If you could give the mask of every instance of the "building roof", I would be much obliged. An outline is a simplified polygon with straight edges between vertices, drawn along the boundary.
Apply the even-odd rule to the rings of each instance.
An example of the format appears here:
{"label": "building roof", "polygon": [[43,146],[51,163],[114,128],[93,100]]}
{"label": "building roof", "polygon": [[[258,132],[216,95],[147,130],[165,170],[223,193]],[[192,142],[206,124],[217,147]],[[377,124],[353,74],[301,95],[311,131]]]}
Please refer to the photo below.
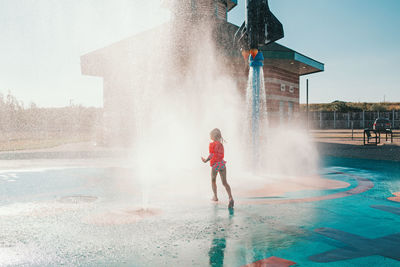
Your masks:
{"label": "building roof", "polygon": [[[239,1],[236,0],[223,0],[221,1],[226,2],[227,7],[228,11],[227,9],[228,12],[233,9],[233,8],[237,6],[237,2]],[[171,6],[171,2],[173,2],[173,0],[161,0],[161,5],[164,7],[169,7]]]}
{"label": "building roof", "polygon": [[305,75],[324,71],[324,64],[304,55],[284,46],[277,43],[271,43],[259,49],[263,52],[264,58],[264,65],[271,65],[300,75]]}
{"label": "building roof", "polygon": [[[115,68],[121,71],[121,66],[125,66],[134,64],[138,66],[145,64],[148,56],[142,51],[159,51],[166,48],[165,33],[170,31],[170,22],[160,26],[125,39],[105,47],[81,56],[81,68],[82,74],[101,77],[105,77],[105,73]],[[324,64],[284,46],[277,43],[271,43],[260,48],[265,58],[264,65],[276,67],[300,75],[300,76],[324,71]],[[219,34],[216,36],[217,48],[225,52],[230,60],[234,58],[241,58],[240,52],[236,51],[233,45],[233,36],[238,27],[225,21],[217,21],[216,29]],[[148,40],[158,40],[158,42],[153,42]]]}
{"label": "building roof", "polygon": [[[103,77],[113,69],[121,71],[121,66],[143,66],[152,58],[158,55],[157,60],[158,64],[162,64],[161,59],[168,59],[166,55],[170,55],[180,49],[179,47],[186,46],[193,47],[193,40],[189,38],[203,38],[204,34],[201,28],[193,27],[193,35],[187,34],[182,36],[182,40],[178,40],[187,43],[179,43],[172,35],[176,32],[173,23],[169,22],[152,29],[143,32],[117,42],[111,44],[107,46],[85,54],[80,57],[81,65],[81,73],[84,75]],[[235,59],[241,61],[240,52],[233,49],[233,37],[238,27],[235,25],[223,20],[214,20],[214,31],[219,34],[212,35],[217,45],[216,49],[230,60]],[[150,56],[142,51],[157,51]]]}
{"label": "building roof", "polygon": [[[154,28],[113,43],[107,46],[85,54],[80,57],[81,65],[81,73],[84,75],[103,77],[108,73],[114,69],[120,71],[122,70],[122,66],[133,65],[143,65],[149,57],[148,53],[151,51],[159,51],[166,48],[165,36],[163,33],[170,30],[168,23]],[[151,40],[158,40],[158,42],[150,41]],[[130,65],[126,63],[130,61]]]}

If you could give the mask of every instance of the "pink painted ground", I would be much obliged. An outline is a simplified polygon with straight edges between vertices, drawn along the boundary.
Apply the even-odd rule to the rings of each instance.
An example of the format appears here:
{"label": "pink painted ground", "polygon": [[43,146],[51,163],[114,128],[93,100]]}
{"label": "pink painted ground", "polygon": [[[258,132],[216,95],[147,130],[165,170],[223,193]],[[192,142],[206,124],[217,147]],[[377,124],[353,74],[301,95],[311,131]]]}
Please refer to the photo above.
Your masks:
{"label": "pink painted ground", "polygon": [[280,179],[270,180],[264,185],[256,189],[248,190],[240,190],[235,194],[241,197],[264,197],[281,196],[286,193],[299,191],[306,190],[321,190],[336,189],[345,188],[350,186],[350,184],[346,182],[335,180],[327,179],[317,176],[306,177],[284,178]]}
{"label": "pink painted ground", "polygon": [[293,265],[296,264],[295,262],[277,257],[273,256],[268,258],[243,266],[241,267],[288,267]]}
{"label": "pink painted ground", "polygon": [[[311,197],[292,199],[270,199],[254,200],[250,200],[240,203],[243,204],[282,204],[293,203],[308,202],[312,202],[331,199],[335,199],[349,196],[362,193],[374,187],[374,183],[370,180],[365,178],[350,174],[341,172],[337,173],[348,176],[356,180],[358,184],[353,188],[346,191],[325,195],[321,196]],[[325,189],[333,189],[336,187],[325,187]],[[316,184],[312,184],[311,188],[315,188]],[[336,180],[330,180],[333,181],[332,186]],[[319,181],[323,183],[325,181]],[[335,188],[341,188],[340,186]],[[257,193],[262,193],[261,191]],[[326,179],[321,179],[324,180]]]}
{"label": "pink painted ground", "polygon": [[389,200],[397,202],[400,202],[400,192],[396,192],[392,194],[395,196],[393,197],[388,197],[388,201]]}

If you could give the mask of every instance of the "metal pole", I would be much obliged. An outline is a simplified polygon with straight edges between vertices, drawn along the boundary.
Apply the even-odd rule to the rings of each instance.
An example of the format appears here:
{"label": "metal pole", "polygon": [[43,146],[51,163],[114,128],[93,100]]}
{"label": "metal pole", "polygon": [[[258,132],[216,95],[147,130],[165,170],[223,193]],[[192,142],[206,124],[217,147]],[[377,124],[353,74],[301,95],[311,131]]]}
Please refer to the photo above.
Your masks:
{"label": "metal pole", "polygon": [[395,111],[393,108],[392,113],[392,129],[394,129],[395,125],[395,118],[394,120],[395,116]]}
{"label": "metal pole", "polygon": [[320,129],[322,129],[322,111],[320,111]]}
{"label": "metal pole", "polygon": [[308,79],[306,79],[306,108],[307,124],[307,129],[309,129],[309,90],[308,92],[309,88]]}
{"label": "metal pole", "polygon": [[365,146],[365,138],[366,132],[364,128],[363,135],[363,143]]}
{"label": "metal pole", "polygon": [[334,129],[336,129],[336,111],[334,111]]}
{"label": "metal pole", "polygon": [[350,112],[348,112],[348,128],[350,128]]}
{"label": "metal pole", "polygon": [[365,111],[363,110],[362,115],[362,119],[363,127],[365,130]]}
{"label": "metal pole", "polygon": [[352,141],[354,138],[354,121],[351,122],[352,134]]}

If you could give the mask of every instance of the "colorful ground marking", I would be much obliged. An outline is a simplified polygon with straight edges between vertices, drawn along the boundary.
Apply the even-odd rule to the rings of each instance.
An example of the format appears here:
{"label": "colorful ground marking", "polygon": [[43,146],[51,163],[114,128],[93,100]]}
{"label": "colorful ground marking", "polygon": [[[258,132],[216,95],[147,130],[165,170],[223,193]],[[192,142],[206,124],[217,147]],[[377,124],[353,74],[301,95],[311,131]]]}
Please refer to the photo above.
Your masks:
{"label": "colorful ground marking", "polygon": [[337,174],[345,175],[355,179],[358,183],[356,187],[352,189],[345,191],[332,194],[328,195],[313,197],[293,199],[268,199],[253,201],[241,202],[241,204],[284,204],[293,203],[312,202],[324,200],[334,199],[346,197],[362,193],[367,191],[374,187],[374,183],[369,179],[365,178],[355,175],[347,173],[341,172],[334,172]]}
{"label": "colorful ground marking", "polygon": [[370,207],[377,209],[388,212],[395,214],[400,215],[400,207],[387,206],[383,205],[373,205]]}
{"label": "colorful ground marking", "polygon": [[325,236],[339,241],[346,244],[346,246],[336,249],[331,250],[326,252],[310,256],[309,259],[316,262],[331,262],[351,259],[376,255],[391,258],[400,261],[400,233],[395,234],[373,239],[371,239],[360,236],[335,229],[331,228],[319,228],[314,231]]}
{"label": "colorful ground marking", "polygon": [[288,267],[296,264],[295,262],[277,257],[273,256],[271,256],[271,257],[248,264],[241,267]]}
{"label": "colorful ground marking", "polygon": [[399,202],[400,202],[400,192],[396,192],[392,194],[395,196],[393,197],[388,197],[387,199],[392,201]]}
{"label": "colorful ground marking", "polygon": [[[351,259],[370,256],[378,255],[400,261],[400,233],[398,233],[374,239],[367,238],[357,235],[331,228],[319,228],[314,230],[319,234],[346,244],[346,246],[336,249],[331,250],[326,252],[310,256],[309,259],[316,262],[331,262]],[[381,210],[395,214],[400,215],[400,208],[396,207],[380,205],[373,205],[372,208]]]}

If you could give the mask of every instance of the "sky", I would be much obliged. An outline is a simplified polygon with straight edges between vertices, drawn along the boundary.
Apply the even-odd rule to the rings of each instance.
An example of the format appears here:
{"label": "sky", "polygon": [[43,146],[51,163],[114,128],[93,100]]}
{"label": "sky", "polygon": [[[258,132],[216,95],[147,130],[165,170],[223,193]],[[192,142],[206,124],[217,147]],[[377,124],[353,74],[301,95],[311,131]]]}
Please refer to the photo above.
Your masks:
{"label": "sky", "polygon": [[[31,102],[43,107],[76,104],[87,106],[102,106],[102,78],[80,75],[80,56],[87,53],[166,22],[170,17],[169,11],[160,7],[160,0],[91,0],[69,1],[43,0],[0,0],[0,93],[5,94],[10,92],[27,105]],[[400,0],[269,0],[270,8],[284,26],[285,36],[279,43],[325,64],[325,72],[309,75],[301,78],[301,102],[305,103],[305,79],[309,78],[309,103],[325,103],[337,100],[361,102],[379,102],[383,101],[400,102],[400,69],[397,65],[400,61]],[[240,26],[244,19],[244,0],[238,0],[238,6],[228,14],[228,21]]]}

